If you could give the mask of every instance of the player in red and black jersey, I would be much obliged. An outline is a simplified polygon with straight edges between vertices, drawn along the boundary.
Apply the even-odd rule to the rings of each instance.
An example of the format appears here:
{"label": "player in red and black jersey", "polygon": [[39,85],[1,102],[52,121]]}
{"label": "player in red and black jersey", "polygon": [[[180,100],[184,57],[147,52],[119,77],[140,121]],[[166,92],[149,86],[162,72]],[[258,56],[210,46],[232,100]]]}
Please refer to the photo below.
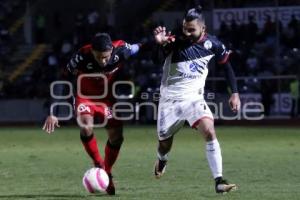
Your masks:
{"label": "player in red and black jersey", "polygon": [[[115,195],[115,188],[112,179],[111,173],[112,167],[117,159],[123,140],[123,126],[120,120],[115,119],[111,109],[116,100],[112,92],[112,85],[118,79],[117,76],[123,66],[125,60],[139,51],[141,44],[128,44],[122,40],[116,41],[112,41],[109,35],[105,33],[100,33],[95,36],[90,44],[82,47],[73,55],[67,66],[67,75],[72,82],[76,92],[75,101],[75,111],[80,129],[80,134],[81,140],[86,151],[92,159],[96,167],[104,168],[110,177],[110,183],[106,191],[110,195]],[[103,160],[99,152],[96,139],[94,135],[94,117],[97,116],[102,120],[101,123],[104,124],[108,134],[108,139],[105,148],[105,156]],[[51,133],[54,131],[55,127],[59,127],[59,122],[57,117],[57,113],[53,112],[48,116],[43,127],[46,132]]]}

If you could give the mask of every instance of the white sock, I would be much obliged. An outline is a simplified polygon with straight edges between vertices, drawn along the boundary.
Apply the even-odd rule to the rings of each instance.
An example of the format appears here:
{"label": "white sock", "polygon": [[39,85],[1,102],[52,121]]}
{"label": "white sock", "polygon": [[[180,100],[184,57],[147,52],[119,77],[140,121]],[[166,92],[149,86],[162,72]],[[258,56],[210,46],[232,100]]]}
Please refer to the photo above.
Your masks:
{"label": "white sock", "polygon": [[217,139],[216,139],[206,143],[206,154],[209,165],[213,176],[215,178],[222,176],[222,158],[221,151],[219,143]]}
{"label": "white sock", "polygon": [[168,154],[163,155],[159,152],[157,152],[157,156],[159,160],[164,161],[168,161]]}

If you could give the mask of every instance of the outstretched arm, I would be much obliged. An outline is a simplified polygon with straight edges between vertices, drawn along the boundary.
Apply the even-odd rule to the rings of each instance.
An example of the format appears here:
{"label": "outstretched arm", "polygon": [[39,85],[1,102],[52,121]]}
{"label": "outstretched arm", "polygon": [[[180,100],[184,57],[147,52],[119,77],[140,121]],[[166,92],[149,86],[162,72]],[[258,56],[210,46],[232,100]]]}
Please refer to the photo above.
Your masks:
{"label": "outstretched arm", "polygon": [[172,51],[172,47],[175,41],[175,35],[172,35],[171,32],[167,32],[165,27],[163,27],[159,26],[155,28],[153,32],[154,38],[156,44],[153,49],[152,56],[153,62],[156,64],[163,64],[164,61],[168,54]]}
{"label": "outstretched arm", "polygon": [[[58,108],[60,106],[56,106],[52,108],[53,103],[56,103],[58,100],[53,97],[51,93],[51,96],[50,105],[48,109],[49,109],[49,114],[45,121],[42,129],[48,133],[49,134],[50,134],[55,131],[55,127],[59,127],[59,124],[57,116],[59,111]],[[61,96],[62,96],[64,88],[62,87],[57,87],[57,86],[53,88],[55,94]],[[60,85],[58,86],[62,86],[64,85]]]}
{"label": "outstretched arm", "polygon": [[127,59],[132,56],[137,54],[141,51],[147,51],[151,50],[154,43],[153,40],[149,39],[143,39],[143,40],[137,43],[131,44],[129,44],[123,41],[124,43],[124,44],[121,51],[123,54],[125,59]]}
{"label": "outstretched arm", "polygon": [[140,51],[140,47],[143,45],[139,43],[136,44],[131,44],[130,47],[131,45],[130,50],[130,55],[134,55],[138,53]]}
{"label": "outstretched arm", "polygon": [[130,58],[131,56],[135,55],[141,50],[142,44],[143,43],[140,43],[130,44],[120,40],[122,44],[119,46],[118,55],[121,56],[122,59],[126,60]]}
{"label": "outstretched arm", "polygon": [[[83,58],[79,51],[72,56],[63,73],[60,74],[60,79],[63,81],[71,82],[71,83],[74,87],[76,84],[76,76],[78,72],[77,71],[78,66],[82,63]],[[54,98],[56,97],[51,96],[49,111],[49,114],[45,121],[42,129],[49,134],[50,134],[54,131],[56,127],[60,127],[58,118],[57,117],[59,113],[59,106],[55,106],[52,110],[51,107],[52,104],[59,102],[59,99]],[[54,93],[58,96],[63,96],[64,93],[66,89],[65,84],[59,84],[54,87],[53,86]]]}

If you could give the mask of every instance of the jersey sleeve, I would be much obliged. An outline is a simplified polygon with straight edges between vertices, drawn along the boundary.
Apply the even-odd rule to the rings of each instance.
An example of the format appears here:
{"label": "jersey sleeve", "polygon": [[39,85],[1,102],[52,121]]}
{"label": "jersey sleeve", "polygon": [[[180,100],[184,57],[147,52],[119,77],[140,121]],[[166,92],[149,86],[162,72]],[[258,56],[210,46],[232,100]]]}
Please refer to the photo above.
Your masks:
{"label": "jersey sleeve", "polygon": [[77,51],[77,52],[73,54],[66,67],[68,72],[73,75],[76,75],[79,67],[80,66],[84,64],[84,56],[80,50]]}
{"label": "jersey sleeve", "polygon": [[175,42],[169,43],[165,45],[160,45],[155,43],[152,48],[152,59],[155,64],[162,65],[169,54],[173,52],[174,50],[178,45],[178,41],[176,39]]}
{"label": "jersey sleeve", "polygon": [[216,60],[219,64],[223,64],[227,62],[230,54],[231,52],[231,51],[227,49],[225,45],[220,41],[217,38],[214,42],[214,46],[213,50],[216,58]]}
{"label": "jersey sleeve", "polygon": [[113,46],[118,49],[118,56],[125,60],[127,60],[130,56],[134,55],[139,52],[140,48],[140,45],[138,44],[130,44],[122,40],[118,40],[113,42]]}

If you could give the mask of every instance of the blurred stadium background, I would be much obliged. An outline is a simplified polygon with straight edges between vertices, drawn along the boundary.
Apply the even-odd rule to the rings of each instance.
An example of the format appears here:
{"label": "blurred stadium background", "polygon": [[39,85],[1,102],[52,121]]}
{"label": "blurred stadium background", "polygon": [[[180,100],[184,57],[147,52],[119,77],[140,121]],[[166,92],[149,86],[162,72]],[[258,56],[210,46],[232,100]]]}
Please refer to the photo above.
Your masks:
{"label": "blurred stadium background", "polygon": [[[209,33],[217,35],[233,52],[230,58],[237,76],[240,94],[243,104],[261,102],[264,106],[264,111],[259,110],[251,116],[264,115],[262,120],[245,120],[243,116],[241,120],[216,120],[217,125],[228,125],[228,127],[217,126],[217,130],[222,146],[225,174],[235,183],[239,184],[240,190],[227,196],[216,196],[206,161],[203,144],[192,129],[184,128],[176,141],[166,178],[158,182],[152,178],[152,168],[155,157],[156,142],[154,114],[152,108],[134,109],[140,119],[128,121],[125,127],[125,143],[114,173],[117,183],[117,199],[273,199],[299,199],[299,144],[299,127],[290,127],[300,125],[299,112],[300,42],[300,0],[163,0],[59,0],[0,0],[0,167],[0,199],[100,199],[86,194],[81,184],[81,175],[91,165],[80,144],[78,129],[71,126],[64,126],[48,137],[42,134],[41,126],[46,116],[49,103],[49,86],[52,81],[56,80],[73,52],[88,42],[93,34],[100,31],[109,32],[113,39],[122,39],[130,43],[149,40],[154,26],[163,25],[174,32],[179,32],[183,14],[187,9],[199,4],[204,8]],[[151,61],[151,52],[143,52],[128,62],[123,78],[135,82],[135,93],[129,101],[133,103],[157,102],[162,69]],[[222,72],[215,63],[211,63],[209,77],[206,87],[206,92],[215,94],[209,101],[225,103],[221,113],[234,118],[227,105],[228,90],[225,85]],[[102,128],[99,135],[101,150],[107,138]],[[118,88],[121,95],[128,95],[128,88]],[[75,119],[64,123],[75,126]],[[16,128],[21,125],[31,125],[28,127]],[[283,129],[276,125],[284,125]],[[266,129],[263,125],[269,125]]]}
{"label": "blurred stadium background", "polygon": [[[299,95],[300,53],[299,49],[300,41],[298,37],[300,32],[300,2],[296,0],[270,0],[266,1],[252,0],[246,1],[236,0],[232,1],[222,0],[191,0],[187,1],[171,0],[160,1],[156,0],[146,0],[142,1],[134,0],[87,0],[83,3],[78,0],[53,1],[45,0],[1,0],[0,13],[0,124],[6,124],[25,123],[38,124],[44,119],[47,112],[47,99],[49,99],[49,84],[56,79],[73,52],[83,45],[87,43],[93,34],[100,31],[109,32],[113,39],[122,39],[130,43],[148,40],[151,36],[153,27],[157,25],[164,25],[175,33],[179,31],[183,13],[189,8],[199,4],[203,6],[209,32],[218,36],[233,52],[231,58],[238,80],[239,89],[243,103],[248,102],[261,102],[264,106],[264,121],[259,123],[282,123],[297,124],[299,112]],[[134,81],[136,88],[134,96],[130,101],[134,102],[156,101],[161,75],[161,66],[154,65],[149,52],[143,52],[129,62],[124,73],[124,79]],[[209,80],[206,87],[207,92],[214,92],[216,96],[214,101],[226,102],[227,92],[222,73],[213,62],[210,67]],[[130,122],[136,124],[142,124],[153,123],[153,110],[145,108],[137,111],[141,120]],[[224,112],[229,117],[228,105],[224,103]],[[233,123],[241,124],[244,120],[239,120]],[[149,98],[140,98],[146,94]]]}

